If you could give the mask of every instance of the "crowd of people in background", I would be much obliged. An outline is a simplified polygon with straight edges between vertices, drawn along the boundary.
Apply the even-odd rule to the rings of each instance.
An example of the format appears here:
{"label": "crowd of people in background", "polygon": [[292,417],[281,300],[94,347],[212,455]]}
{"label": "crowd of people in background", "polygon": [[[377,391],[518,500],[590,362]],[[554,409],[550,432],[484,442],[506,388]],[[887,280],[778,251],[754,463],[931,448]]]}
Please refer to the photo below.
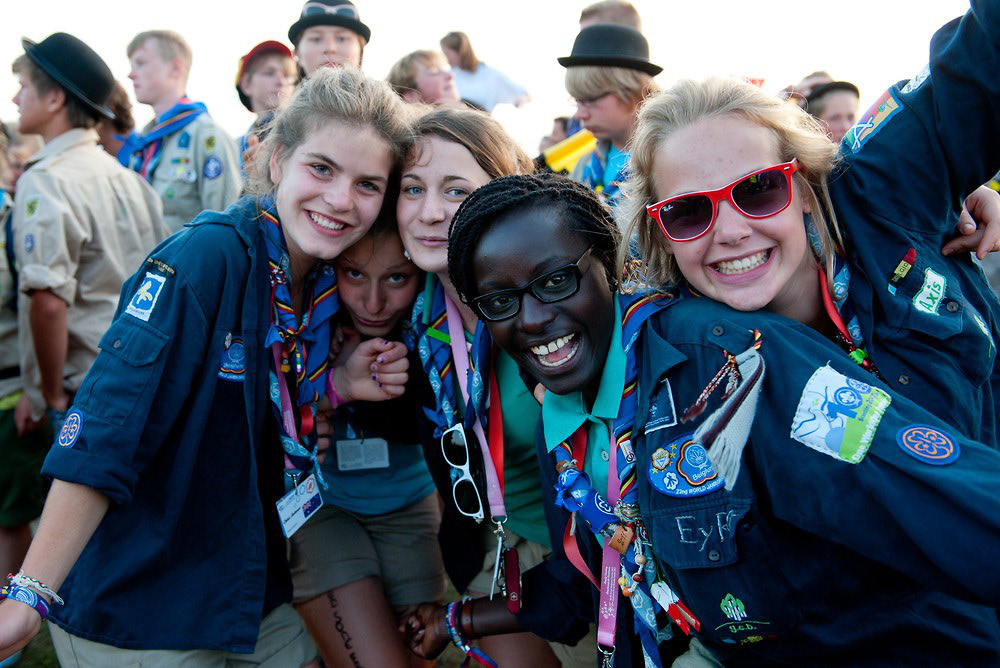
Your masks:
{"label": "crowd of people in background", "polygon": [[[499,104],[530,104],[530,91],[478,57],[466,32],[450,31],[434,47],[402,55],[382,80],[361,73],[372,32],[351,0],[308,0],[283,39],[264,40],[239,58],[234,93],[255,119],[244,135],[233,140],[187,91],[193,52],[182,34],[152,28],[122,45],[130,82],[118,82],[92,47],[65,31],[28,41],[11,68],[19,117],[0,134],[0,572],[0,667],[14,666],[45,621],[61,666],[417,667],[438,665],[446,647],[484,667],[1000,665],[1000,556],[999,303],[991,285],[1000,245],[1000,83],[1000,0],[972,0],[969,12],[936,32],[926,68],[889,88],[863,112],[858,86],[817,70],[773,97],[747,79],[685,80],[662,90],[638,12],[626,0],[602,0],[582,10],[570,54],[557,59],[576,113],[555,118],[531,157],[491,114]],[[155,118],[137,129],[126,85]]]}

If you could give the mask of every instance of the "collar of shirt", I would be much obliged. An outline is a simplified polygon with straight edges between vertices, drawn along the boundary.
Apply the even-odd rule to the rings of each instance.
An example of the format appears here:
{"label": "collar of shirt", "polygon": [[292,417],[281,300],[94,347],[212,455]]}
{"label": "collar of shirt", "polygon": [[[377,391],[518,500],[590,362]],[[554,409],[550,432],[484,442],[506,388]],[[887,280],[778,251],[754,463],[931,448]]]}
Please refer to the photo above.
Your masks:
{"label": "collar of shirt", "polygon": [[617,417],[624,387],[626,368],[626,358],[622,342],[621,327],[621,313],[618,299],[615,294],[615,323],[598,390],[592,409],[588,412],[582,390],[565,396],[547,392],[542,411],[546,449],[550,452],[561,442],[568,438],[587,420],[599,423],[603,420],[612,421]]}
{"label": "collar of shirt", "polygon": [[96,130],[89,128],[74,128],[58,136],[30,157],[25,164],[26,169],[46,158],[56,156],[79,145],[89,144],[96,145],[99,138]]}

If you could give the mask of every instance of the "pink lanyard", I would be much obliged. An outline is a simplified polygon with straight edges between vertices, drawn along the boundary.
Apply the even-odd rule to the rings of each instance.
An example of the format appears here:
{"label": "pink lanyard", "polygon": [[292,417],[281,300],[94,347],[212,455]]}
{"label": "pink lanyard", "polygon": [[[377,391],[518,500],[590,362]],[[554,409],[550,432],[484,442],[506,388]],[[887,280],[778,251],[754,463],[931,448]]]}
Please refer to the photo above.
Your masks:
{"label": "pink lanyard", "polygon": [[[598,643],[599,649],[605,657],[606,662],[610,665],[609,657],[614,652],[616,631],[617,611],[620,591],[618,580],[621,569],[622,555],[611,545],[612,539],[605,537],[603,546],[598,629]],[[617,472],[616,444],[613,431],[609,429],[611,433],[610,441],[607,502],[613,509],[619,499],[620,487]]]}
{"label": "pink lanyard", "polygon": [[[451,299],[445,294],[445,299],[450,342],[456,376],[455,380],[461,391],[468,411],[470,397],[467,386],[469,379],[469,354],[465,344],[465,329],[457,308]],[[491,514],[495,522],[500,518],[506,518],[506,511],[498,477],[483,428],[481,416],[477,416],[473,429],[481,448],[487,486],[487,496]],[[500,397],[490,397],[490,401],[500,401]]]}

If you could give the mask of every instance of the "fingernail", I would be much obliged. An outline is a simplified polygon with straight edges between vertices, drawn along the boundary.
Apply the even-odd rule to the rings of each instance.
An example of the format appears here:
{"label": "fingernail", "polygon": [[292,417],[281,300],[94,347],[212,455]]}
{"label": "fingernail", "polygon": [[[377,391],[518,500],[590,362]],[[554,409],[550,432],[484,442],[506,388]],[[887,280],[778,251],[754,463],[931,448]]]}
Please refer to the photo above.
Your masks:
{"label": "fingernail", "polygon": [[385,361],[383,357],[379,357],[378,359],[377,357],[377,363],[381,364],[385,363]]}
{"label": "fingernail", "polygon": [[383,384],[382,383],[378,383],[378,387],[381,388],[383,388]]}
{"label": "fingernail", "polygon": [[372,375],[372,380],[375,381],[377,381],[377,375],[375,374]]}
{"label": "fingernail", "polygon": [[373,363],[370,367],[370,370],[373,371],[373,372],[378,370],[378,365]]}

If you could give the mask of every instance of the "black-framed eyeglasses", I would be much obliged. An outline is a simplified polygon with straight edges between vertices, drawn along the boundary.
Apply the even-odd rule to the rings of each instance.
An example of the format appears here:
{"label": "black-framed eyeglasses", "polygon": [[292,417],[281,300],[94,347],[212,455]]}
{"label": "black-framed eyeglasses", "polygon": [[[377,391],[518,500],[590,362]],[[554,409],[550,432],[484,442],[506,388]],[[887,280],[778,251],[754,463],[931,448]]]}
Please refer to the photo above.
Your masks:
{"label": "black-framed eyeglasses", "polygon": [[451,472],[452,492],[455,505],[461,514],[472,518],[477,522],[481,522],[485,516],[481,498],[477,487],[471,473],[468,443],[463,425],[459,423],[445,431],[441,438],[441,445],[442,453],[447,464],[452,468]]}
{"label": "black-framed eyeglasses", "polygon": [[519,288],[500,290],[476,297],[472,301],[472,305],[485,320],[492,321],[504,320],[514,316],[520,311],[523,295],[530,291],[534,297],[543,303],[553,303],[569,298],[578,292],[582,275],[580,266],[591,253],[594,247],[589,247],[576,262],[558,268],[534,279],[527,284]]}

